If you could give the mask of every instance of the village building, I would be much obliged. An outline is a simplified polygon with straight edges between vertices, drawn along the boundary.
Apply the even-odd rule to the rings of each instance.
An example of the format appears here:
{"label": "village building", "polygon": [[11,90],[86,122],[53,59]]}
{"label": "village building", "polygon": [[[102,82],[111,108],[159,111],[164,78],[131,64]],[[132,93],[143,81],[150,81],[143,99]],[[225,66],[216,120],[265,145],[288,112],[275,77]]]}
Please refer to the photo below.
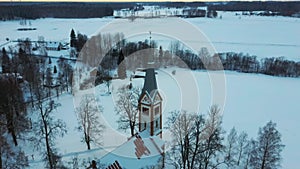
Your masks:
{"label": "village building", "polygon": [[101,163],[105,165],[107,169],[116,169],[125,168],[136,169],[150,167],[156,167],[160,166],[161,169],[164,164],[164,142],[162,139],[162,98],[158,90],[157,85],[154,68],[148,68],[144,70],[145,74],[144,81],[144,85],[140,96],[138,105],[139,109],[139,132],[132,137],[128,139],[128,141],[121,145],[111,152],[110,152],[100,159]]}

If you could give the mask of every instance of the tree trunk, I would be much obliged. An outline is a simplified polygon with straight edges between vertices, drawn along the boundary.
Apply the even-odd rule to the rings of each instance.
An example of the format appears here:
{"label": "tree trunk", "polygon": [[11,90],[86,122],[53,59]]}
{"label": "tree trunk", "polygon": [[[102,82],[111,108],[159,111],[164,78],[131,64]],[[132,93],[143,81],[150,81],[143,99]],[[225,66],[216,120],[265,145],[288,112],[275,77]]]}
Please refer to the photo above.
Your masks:
{"label": "tree trunk", "polygon": [[33,98],[34,100],[33,95],[33,89],[31,88],[33,88],[31,84],[32,83],[28,83],[31,85],[29,87],[30,91],[31,105],[33,109],[34,105],[34,101]]}
{"label": "tree trunk", "polygon": [[2,151],[0,146],[0,169],[2,169]]}
{"label": "tree trunk", "polygon": [[84,133],[85,137],[85,141],[86,143],[88,151],[89,150],[91,149],[90,142],[90,138],[87,133]]}
{"label": "tree trunk", "polygon": [[49,140],[47,136],[46,138],[46,141],[47,155],[50,169],[51,169],[55,168],[53,167],[52,154],[51,149],[49,144]]}
{"label": "tree trunk", "polygon": [[46,120],[42,114],[42,119],[44,126],[45,134],[45,138],[47,153],[48,160],[50,169],[53,169],[53,167],[52,154],[49,140],[48,132],[48,128],[47,127],[48,125]]}
{"label": "tree trunk", "polygon": [[6,114],[7,122],[7,127],[8,131],[11,135],[14,143],[16,147],[18,145],[17,140],[16,134],[15,131],[13,124],[13,118],[11,112],[8,113],[10,114]]}
{"label": "tree trunk", "polygon": [[[195,145],[195,150],[194,150],[192,159],[191,164],[191,168],[193,169],[194,168],[194,164],[196,156],[198,152],[199,142],[199,136],[198,138],[199,134],[196,135],[196,142],[195,143],[196,147]],[[200,131],[196,132],[199,133],[199,132]]]}
{"label": "tree trunk", "polygon": [[239,152],[238,161],[237,162],[237,166],[239,166],[242,154],[243,150],[243,148],[241,148],[241,150]]}
{"label": "tree trunk", "polygon": [[262,161],[261,169],[264,169],[265,167],[265,163],[267,156],[266,158],[267,154],[269,145],[268,147],[268,140],[265,147],[263,158]]}
{"label": "tree trunk", "polygon": [[130,125],[131,136],[134,136],[134,125]]}
{"label": "tree trunk", "polygon": [[13,140],[13,141],[16,147],[17,146],[18,146],[17,138],[14,128],[11,133]]}

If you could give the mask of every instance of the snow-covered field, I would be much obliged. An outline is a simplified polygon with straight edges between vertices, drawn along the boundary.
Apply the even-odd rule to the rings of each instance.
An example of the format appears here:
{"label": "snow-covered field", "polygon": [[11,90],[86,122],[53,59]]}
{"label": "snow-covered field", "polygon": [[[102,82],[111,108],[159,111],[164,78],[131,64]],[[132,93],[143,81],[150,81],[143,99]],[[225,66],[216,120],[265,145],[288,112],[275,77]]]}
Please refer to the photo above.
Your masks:
{"label": "snow-covered field", "polygon": [[223,19],[194,18],[186,19],[189,22],[197,26],[211,41],[218,52],[232,52],[230,51],[247,53],[258,56],[259,58],[284,56],[289,59],[300,61],[300,43],[299,39],[300,31],[300,18],[281,17],[245,16],[235,16],[234,13],[228,12],[219,12]]}
{"label": "snow-covered field", "polygon": [[[256,138],[259,127],[264,126],[267,122],[271,120],[276,123],[278,129],[282,135],[282,141],[286,146],[283,152],[283,160],[282,164],[283,168],[294,168],[298,166],[298,157],[300,137],[298,130],[300,127],[298,120],[300,117],[300,104],[298,103],[300,99],[300,79],[275,77],[263,75],[239,73],[229,71],[225,72],[226,82],[225,91],[226,89],[226,97],[223,115],[223,127],[228,132],[233,126],[239,131],[246,131],[250,137]],[[213,89],[210,82],[210,78],[206,72],[200,71],[192,72],[188,70],[173,68],[163,69],[158,71],[157,79],[158,85],[164,96],[164,110],[163,119],[165,122],[168,112],[181,108],[185,110],[192,111],[194,105],[190,104],[186,107],[181,95],[189,90],[195,91],[193,87],[181,89],[182,85],[175,80],[183,76],[186,80],[186,73],[191,73],[195,79],[190,79],[185,82],[191,84],[196,83],[198,89],[198,93],[190,93],[188,102],[199,101],[199,112],[206,114],[213,100],[218,100],[213,98]],[[110,112],[108,112],[107,118],[112,124],[115,118],[112,118]],[[212,74],[222,74],[222,72],[212,72]],[[176,74],[172,75],[172,70],[176,70]]]}
{"label": "snow-covered field", "polygon": [[[277,123],[277,127],[282,135],[282,141],[286,146],[283,152],[283,168],[294,168],[298,166],[298,153],[300,149],[298,145],[300,138],[298,130],[300,127],[298,120],[300,116],[299,112],[300,106],[298,102],[300,99],[300,79],[275,77],[263,75],[249,74],[233,72],[225,72],[226,80],[226,98],[224,108],[222,125],[227,132],[234,126],[239,131],[246,131],[250,137],[256,138],[259,127],[263,126],[270,120]],[[77,125],[77,120],[74,108],[73,99],[78,100],[71,95],[64,95],[60,97],[58,101],[63,105],[58,108],[56,115],[66,121],[68,129],[68,134],[57,141],[57,145],[60,151],[64,156],[63,160],[71,162],[71,158],[77,156],[81,158],[99,159],[108,151],[114,149],[114,147],[123,143],[128,138],[129,134],[117,130],[117,116],[114,110],[117,88],[123,85],[129,83],[129,79],[124,80],[114,80],[112,84],[112,95],[105,95],[107,90],[105,85],[101,85],[89,90],[80,92],[79,97],[84,93],[94,92],[104,109],[103,114],[107,128],[103,136],[103,147],[93,146],[94,151],[88,152],[84,144],[80,142],[80,133],[75,129]],[[158,70],[157,79],[159,89],[163,95],[164,103],[163,121],[165,121],[170,111],[181,109],[192,111],[188,106],[184,107],[182,96],[182,91],[192,89],[181,89],[180,83],[175,80],[186,76],[186,73],[192,74],[194,78],[189,80],[188,83],[195,83],[197,85],[198,91],[189,98],[188,102],[199,101],[199,112],[206,113],[212,101],[212,89],[207,72],[201,71],[196,71],[192,72],[186,69],[172,68]],[[136,79],[132,81],[134,86],[141,86],[144,80],[140,79]],[[171,73],[176,69],[176,75]],[[32,161],[32,166],[38,165]],[[221,72],[213,72],[218,74]]]}
{"label": "snow-covered field", "polygon": [[[175,40],[175,39],[183,41],[188,44],[195,44],[196,48],[192,47],[198,52],[202,46],[213,46],[217,52],[240,52],[247,53],[251,55],[256,55],[260,58],[271,57],[278,57],[283,56],[292,60],[300,61],[300,45],[299,36],[300,18],[280,17],[246,16],[236,16],[234,12],[219,12],[219,16],[223,18],[189,18],[185,19],[171,18],[164,18],[143,19],[139,18],[132,21],[125,19],[102,18],[86,19],[55,19],[51,18],[32,20],[30,25],[38,30],[30,31],[17,31],[17,29],[24,26],[19,25],[19,21],[0,21],[0,46],[7,44],[6,38],[13,40],[29,37],[32,40],[37,40],[39,36],[44,36],[46,40],[64,41],[69,42],[70,31],[73,27],[76,32],[80,32],[89,36],[95,35],[100,32],[117,32],[122,31],[128,38],[134,36],[136,40],[144,40],[149,38],[148,32],[152,31],[153,35],[152,39],[156,41],[165,48],[169,48],[170,39]],[[188,23],[202,33],[204,37],[195,36],[186,26]],[[173,36],[174,32],[185,32],[182,36]],[[133,32],[136,34],[131,34]]]}
{"label": "snow-covered field", "polygon": [[[55,19],[51,18],[32,20],[32,26],[38,29],[34,31],[16,31],[21,26],[18,21],[0,21],[0,47],[8,45],[6,39],[14,40],[28,37],[32,40],[37,40],[39,36],[44,36],[46,40],[61,41],[69,41],[70,32],[73,27],[75,31],[92,36],[99,32],[124,32],[125,37],[142,41],[148,38],[148,32],[153,31],[152,39],[157,41],[166,48],[170,45],[168,39],[177,39],[192,47],[197,51],[204,46],[213,46],[212,51],[223,52],[241,52],[256,55],[260,58],[284,56],[292,60],[300,61],[300,43],[299,39],[300,29],[300,18],[248,16],[235,16],[235,13],[220,13],[223,19],[197,18],[188,19],[168,18],[137,19],[132,22],[126,19],[101,18],[95,19]],[[283,152],[283,168],[289,169],[298,167],[300,148],[298,144],[300,140],[299,132],[300,124],[298,120],[300,116],[300,79],[274,77],[263,75],[238,73],[234,72],[225,72],[226,84],[224,88],[226,95],[223,118],[223,126],[227,132],[234,126],[239,130],[245,130],[252,138],[257,135],[258,128],[264,126],[268,120],[272,120],[277,123],[279,130],[282,134],[283,142],[286,146]],[[86,151],[85,145],[80,142],[80,134],[75,129],[77,125],[77,118],[74,112],[73,96],[65,94],[57,100],[63,105],[56,112],[57,117],[65,120],[68,128],[68,134],[63,138],[57,140],[57,145],[65,160],[69,160],[75,156],[94,158],[99,158],[104,155],[107,150],[111,150],[122,143],[127,139],[127,135],[121,134],[117,131],[116,116],[114,110],[115,93],[120,84],[128,84],[128,81],[115,80],[112,84],[113,95],[105,95],[106,86],[102,85],[93,89],[104,108],[103,116],[108,126],[104,134],[104,148],[95,149],[92,153]],[[211,88],[211,82],[207,73],[202,71],[192,72],[195,82],[191,88],[177,80],[186,78],[185,73],[190,71],[176,68],[160,69],[157,76],[158,85],[164,98],[164,118],[169,111],[182,108],[191,111],[198,110],[205,113],[215,97],[219,94]],[[35,160],[30,160],[32,169],[42,165],[37,154]],[[133,84],[141,86],[143,81],[136,79]],[[29,156],[32,152],[32,147],[26,147]],[[190,25],[193,29],[184,30],[186,25]],[[191,97],[182,99],[184,94]],[[194,36],[193,32],[198,32],[203,32]],[[176,74],[172,75],[172,70],[176,70]]]}
{"label": "snow-covered field", "polygon": [[[19,21],[0,21],[0,45],[6,43],[6,38],[13,40],[29,38],[32,40],[38,40],[38,36],[44,36],[46,41],[65,41],[69,42],[70,34],[72,28],[77,32],[89,35],[93,35],[96,31],[112,20],[112,18],[104,18],[82,19],[66,19],[48,18],[43,19],[38,19],[30,21],[32,26],[23,26],[19,24]],[[32,27],[38,30],[26,31],[18,31],[17,29],[23,27]]]}

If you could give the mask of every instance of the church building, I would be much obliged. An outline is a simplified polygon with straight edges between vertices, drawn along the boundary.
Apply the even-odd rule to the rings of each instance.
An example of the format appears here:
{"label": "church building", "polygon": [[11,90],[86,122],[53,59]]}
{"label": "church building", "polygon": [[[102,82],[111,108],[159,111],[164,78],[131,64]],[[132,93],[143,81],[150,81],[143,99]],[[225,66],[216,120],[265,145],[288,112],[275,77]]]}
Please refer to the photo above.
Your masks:
{"label": "church building", "polygon": [[105,165],[106,169],[118,169],[122,168],[135,169],[145,168],[149,167],[162,168],[164,167],[164,142],[162,139],[162,98],[158,90],[156,79],[156,73],[154,68],[148,68],[142,71],[145,72],[143,88],[138,101],[139,116],[138,131],[134,136],[130,138],[124,143],[111,152],[107,154],[100,159],[101,164]]}

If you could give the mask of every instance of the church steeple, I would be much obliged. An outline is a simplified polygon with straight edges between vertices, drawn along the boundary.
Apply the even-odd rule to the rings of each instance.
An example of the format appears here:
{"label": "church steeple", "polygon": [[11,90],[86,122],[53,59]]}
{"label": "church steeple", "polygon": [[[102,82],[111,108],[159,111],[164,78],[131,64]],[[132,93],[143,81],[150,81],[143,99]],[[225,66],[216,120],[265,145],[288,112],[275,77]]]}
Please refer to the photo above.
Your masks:
{"label": "church steeple", "polygon": [[148,60],[146,67],[148,67],[142,71],[145,71],[144,84],[141,95],[140,94],[138,109],[139,107],[139,131],[146,131],[146,133],[149,133],[149,136],[160,135],[161,138],[162,136],[162,98],[158,90],[158,88],[156,80],[156,73],[154,67],[154,59],[153,50],[151,44],[151,31],[149,31],[150,35],[149,38],[150,36],[149,47],[150,45],[149,54],[146,56]]}
{"label": "church steeple", "polygon": [[145,70],[145,80],[144,85],[142,91],[142,95],[147,92],[149,94],[150,94],[156,90],[157,90],[157,84],[155,74],[154,68],[149,68]]}
{"label": "church steeple", "polygon": [[145,77],[144,86],[141,93],[139,103],[139,130],[140,132],[145,130],[149,132],[149,136],[158,135],[162,136],[162,98],[158,91],[154,68],[149,68],[145,70]]}

